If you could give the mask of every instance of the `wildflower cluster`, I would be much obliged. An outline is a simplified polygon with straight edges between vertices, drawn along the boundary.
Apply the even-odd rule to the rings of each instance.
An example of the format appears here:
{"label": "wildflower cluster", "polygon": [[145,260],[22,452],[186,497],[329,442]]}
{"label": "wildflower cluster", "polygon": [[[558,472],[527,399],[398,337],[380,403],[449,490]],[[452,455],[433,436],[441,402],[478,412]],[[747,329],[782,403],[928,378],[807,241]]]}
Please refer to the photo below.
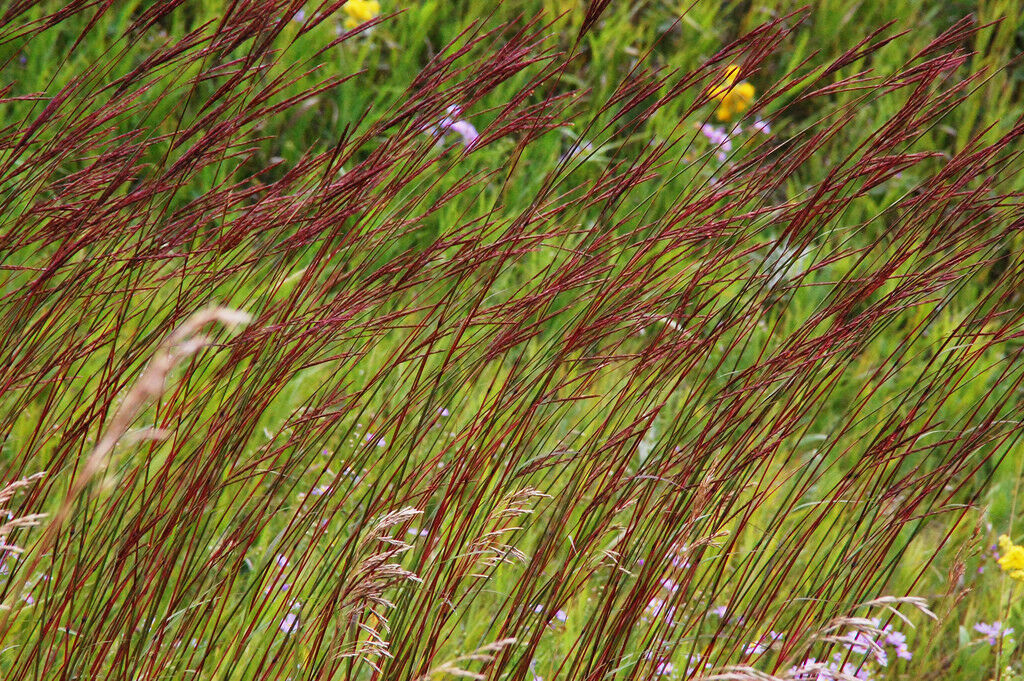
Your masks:
{"label": "wildflower cluster", "polygon": [[790,669],[787,678],[797,681],[837,681],[841,679],[857,679],[868,681],[878,678],[879,668],[888,668],[892,652],[900,659],[909,660],[913,657],[903,633],[896,630],[890,625],[882,626],[878,618],[863,620],[863,625],[836,639],[829,639],[841,644],[847,652],[836,651],[827,661],[811,657]]}
{"label": "wildflower cluster", "polygon": [[728,157],[728,153],[732,151],[732,145],[731,136],[739,131],[734,127],[731,133],[719,127],[706,123],[700,126],[700,131],[716,149],[716,158],[721,162],[725,162]]}
{"label": "wildflower cluster", "polygon": [[901,632],[894,630],[892,626],[888,624],[882,627],[878,618],[872,618],[870,621],[873,628],[878,631],[878,635],[874,636],[867,630],[859,630],[848,632],[845,637],[845,644],[848,650],[853,653],[868,656],[884,668],[889,665],[888,649],[892,650],[898,658],[908,660],[912,659],[912,654],[907,645],[905,635]]}

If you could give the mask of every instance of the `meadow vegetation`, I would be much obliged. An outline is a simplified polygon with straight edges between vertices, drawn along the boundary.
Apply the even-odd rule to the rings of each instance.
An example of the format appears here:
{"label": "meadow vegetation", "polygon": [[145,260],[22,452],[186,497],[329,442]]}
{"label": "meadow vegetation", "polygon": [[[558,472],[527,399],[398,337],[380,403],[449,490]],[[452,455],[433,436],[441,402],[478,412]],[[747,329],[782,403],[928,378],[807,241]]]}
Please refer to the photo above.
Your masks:
{"label": "meadow vegetation", "polygon": [[0,494],[0,679],[328,679],[703,680],[1012,679],[1024,676],[1015,636],[1024,626],[1016,585],[1024,579],[1020,499],[1024,328],[1022,5],[1015,0],[940,3],[542,0],[391,3],[387,0],[157,0],[21,2],[0,9]]}

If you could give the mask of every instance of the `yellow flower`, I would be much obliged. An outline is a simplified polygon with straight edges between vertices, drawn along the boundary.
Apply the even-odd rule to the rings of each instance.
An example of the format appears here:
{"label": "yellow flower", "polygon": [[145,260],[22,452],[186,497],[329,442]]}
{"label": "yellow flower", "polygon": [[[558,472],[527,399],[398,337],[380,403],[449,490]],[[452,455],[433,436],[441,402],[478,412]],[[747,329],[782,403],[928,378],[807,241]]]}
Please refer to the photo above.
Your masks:
{"label": "yellow flower", "polygon": [[1008,573],[1011,578],[1015,580],[1024,582],[1024,546],[1014,545],[1006,534],[999,537],[998,542],[1003,555],[998,560],[998,564],[1003,571]]}
{"label": "yellow flower", "polygon": [[748,109],[752,104],[755,94],[755,89],[753,85],[746,81],[735,83],[740,71],[739,66],[731,65],[726,69],[725,82],[713,88],[709,93],[711,98],[719,101],[719,107],[716,113],[717,120],[725,122],[730,120],[736,115]]}
{"label": "yellow flower", "polygon": [[347,16],[343,24],[345,30],[352,30],[366,22],[376,17],[380,14],[380,5],[378,0],[349,0],[341,7]]}

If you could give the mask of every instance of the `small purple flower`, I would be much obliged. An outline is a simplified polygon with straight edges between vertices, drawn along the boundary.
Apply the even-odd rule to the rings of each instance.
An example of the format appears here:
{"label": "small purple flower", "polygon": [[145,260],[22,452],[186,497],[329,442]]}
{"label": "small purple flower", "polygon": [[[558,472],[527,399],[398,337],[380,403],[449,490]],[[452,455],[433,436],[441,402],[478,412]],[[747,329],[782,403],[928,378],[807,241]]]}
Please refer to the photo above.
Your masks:
{"label": "small purple flower", "polygon": [[288,613],[283,618],[279,626],[281,631],[286,634],[290,634],[297,630],[299,623],[299,619],[297,615],[293,613]]}
{"label": "small purple flower", "polygon": [[695,653],[688,659],[687,674],[688,677],[692,677],[698,669],[702,669],[706,671],[712,670],[713,666],[710,662],[705,662],[701,664],[702,657],[699,653]]}
{"label": "small purple flower", "polygon": [[709,141],[712,145],[717,146],[716,157],[720,163],[724,163],[728,159],[728,154],[732,149],[732,143],[728,132],[721,128],[708,124],[703,124],[699,130]]}
{"label": "small purple flower", "polygon": [[277,554],[275,561],[278,566],[282,568],[287,567],[289,563],[288,558],[282,554]]}
{"label": "small purple flower", "polygon": [[830,671],[831,665],[825,665],[818,662],[815,658],[811,657],[803,661],[800,665],[790,668],[788,678],[794,681],[834,681],[834,676]]}
{"label": "small purple flower", "polygon": [[452,105],[447,108],[447,115],[439,122],[437,126],[431,126],[427,131],[436,137],[442,143],[447,132],[452,131],[460,135],[466,149],[470,149],[480,136],[475,128],[469,121],[458,119],[462,114],[462,108],[457,105]]}
{"label": "small purple flower", "polygon": [[710,124],[703,124],[699,130],[709,141],[712,144],[719,147],[719,156],[732,150],[731,140],[729,134],[723,129]]}
{"label": "small purple flower", "polygon": [[672,558],[671,564],[674,568],[681,569],[688,569],[692,567],[692,563],[677,555]]}
{"label": "small purple flower", "polygon": [[309,493],[313,496],[320,496],[327,493],[331,491],[330,485],[321,485],[312,489]]}
{"label": "small purple flower", "polygon": [[864,632],[849,632],[843,638],[848,649],[855,653],[862,654],[866,654],[873,650],[876,645],[871,637]]}
{"label": "small purple flower", "polygon": [[771,135],[771,128],[768,122],[758,119],[750,125],[751,129],[757,133],[764,135]]}
{"label": "small purple flower", "polygon": [[661,676],[674,674],[675,668],[671,662],[665,661],[661,661],[656,664],[654,668],[654,674]]}
{"label": "small purple flower", "polygon": [[480,136],[473,125],[467,121],[461,120],[451,123],[450,129],[457,133],[462,137],[464,145],[467,149],[471,147]]}
{"label": "small purple flower", "polygon": [[[562,610],[558,610],[554,613],[553,617],[562,623],[565,623],[567,619],[567,613]],[[546,609],[543,604],[538,604],[534,609],[534,613],[540,614],[544,613]]]}
{"label": "small purple flower", "polygon": [[[668,660],[662,657],[656,655],[650,651],[648,651],[643,654],[643,659],[648,660],[656,659],[653,670],[654,674],[659,676],[674,675],[675,671],[675,666]],[[696,654],[696,661],[699,661],[700,656]]]}
{"label": "small purple flower", "polygon": [[890,625],[885,628],[886,635],[884,641],[886,645],[895,648],[897,657],[908,660],[912,659],[912,653],[910,652],[906,642],[906,636],[901,632],[892,630]]}
{"label": "small purple flower", "polygon": [[[292,583],[284,583],[279,587],[281,592],[286,592],[290,587]],[[266,594],[270,594],[274,589],[274,584],[269,584],[265,587],[264,592]]]}
{"label": "small purple flower", "polygon": [[645,617],[652,619],[663,618],[668,625],[673,626],[674,622],[675,607],[668,604],[665,600],[655,597],[648,604],[645,611]]}
{"label": "small purple flower", "polygon": [[[565,610],[556,610],[554,616],[555,620],[564,624],[567,619],[568,621],[568,614],[565,613]],[[536,612],[539,614],[543,613],[546,609],[543,604],[534,608],[534,612]],[[550,619],[547,621],[550,628],[551,626]]]}
{"label": "small purple flower", "polygon": [[724,605],[711,608],[708,612],[709,615],[714,615],[725,620],[727,612],[727,607]]}
{"label": "small purple flower", "polygon": [[1013,628],[1004,628],[1000,620],[989,624],[982,622],[974,625],[974,630],[986,637],[987,642],[991,646],[995,646],[1000,638],[1014,634]]}

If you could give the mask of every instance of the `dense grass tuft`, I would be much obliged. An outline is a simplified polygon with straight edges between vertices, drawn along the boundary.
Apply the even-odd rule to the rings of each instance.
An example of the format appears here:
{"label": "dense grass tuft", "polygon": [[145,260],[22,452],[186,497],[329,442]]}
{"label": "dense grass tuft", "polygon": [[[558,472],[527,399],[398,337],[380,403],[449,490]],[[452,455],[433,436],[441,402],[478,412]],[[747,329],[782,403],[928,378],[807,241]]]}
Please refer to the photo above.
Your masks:
{"label": "dense grass tuft", "polygon": [[[148,3],[14,3],[0,22],[0,61],[9,77],[0,93],[0,457],[3,555],[0,672],[4,678],[219,679],[717,679],[986,678],[1016,660],[1008,643],[998,659],[975,663],[967,618],[997,619],[999,594],[968,596],[981,543],[1011,527],[1022,448],[1021,97],[1007,67],[1017,25],[991,17],[881,16],[859,7],[855,34],[829,6],[785,12],[699,4],[680,12],[652,3],[502,3],[481,14],[430,1],[363,19],[363,2],[274,0],[226,3],[161,0]],[[829,36],[813,53],[807,36]]]}

